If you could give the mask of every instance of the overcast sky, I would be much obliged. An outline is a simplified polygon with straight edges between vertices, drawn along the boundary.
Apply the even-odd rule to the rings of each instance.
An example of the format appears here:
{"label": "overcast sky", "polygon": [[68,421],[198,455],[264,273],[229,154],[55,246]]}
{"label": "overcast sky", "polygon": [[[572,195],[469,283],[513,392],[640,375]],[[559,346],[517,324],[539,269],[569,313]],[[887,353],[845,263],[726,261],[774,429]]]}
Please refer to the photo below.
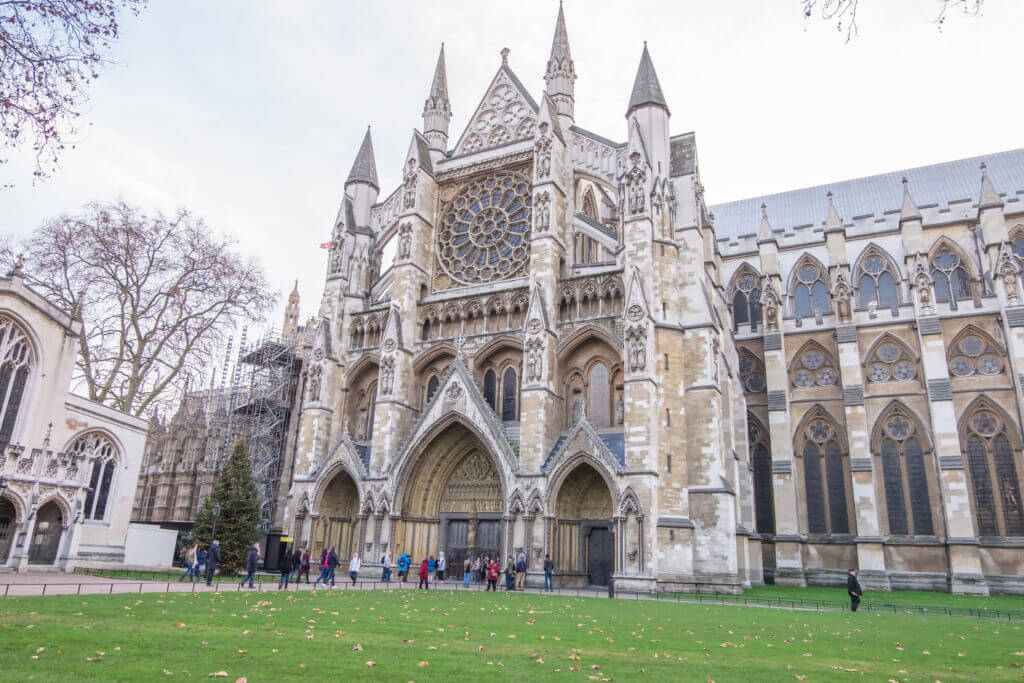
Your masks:
{"label": "overcast sky", "polygon": [[[317,245],[328,238],[349,169],[366,126],[371,124],[383,199],[397,184],[412,128],[422,126],[421,113],[440,43],[445,42],[453,115],[451,141],[458,138],[500,62],[499,50],[510,47],[510,65],[538,100],[557,10],[557,1],[297,2],[154,0],[139,18],[126,18],[113,57],[118,61],[95,85],[77,144],[53,179],[32,185],[27,155],[0,168],[0,183],[16,181],[17,188],[0,192],[0,230],[25,234],[49,216],[75,211],[89,200],[124,200],[149,210],[168,212],[185,205],[204,217],[213,229],[236,235],[245,251],[259,256],[275,286],[286,295],[298,277],[304,318],[318,309],[327,256]],[[860,0],[860,34],[848,45],[832,24],[803,20],[799,0],[695,0],[612,2],[567,0],[564,7],[576,71],[576,124],[617,141],[626,138],[624,115],[644,39],[648,45],[672,114],[673,134],[695,130],[703,181],[710,204],[1022,146],[1020,29],[1024,24],[1024,1],[987,0],[981,17],[951,19],[941,32],[933,22],[937,0]]]}

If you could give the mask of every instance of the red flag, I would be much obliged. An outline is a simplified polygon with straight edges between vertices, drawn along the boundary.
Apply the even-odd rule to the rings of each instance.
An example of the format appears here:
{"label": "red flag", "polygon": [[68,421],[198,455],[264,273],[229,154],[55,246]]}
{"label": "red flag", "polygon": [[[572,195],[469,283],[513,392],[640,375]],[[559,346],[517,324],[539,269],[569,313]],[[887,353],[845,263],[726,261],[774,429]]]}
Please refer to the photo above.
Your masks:
{"label": "red flag", "polygon": [[320,244],[320,248],[323,249],[330,249],[331,245],[332,245],[332,241],[328,241]]}

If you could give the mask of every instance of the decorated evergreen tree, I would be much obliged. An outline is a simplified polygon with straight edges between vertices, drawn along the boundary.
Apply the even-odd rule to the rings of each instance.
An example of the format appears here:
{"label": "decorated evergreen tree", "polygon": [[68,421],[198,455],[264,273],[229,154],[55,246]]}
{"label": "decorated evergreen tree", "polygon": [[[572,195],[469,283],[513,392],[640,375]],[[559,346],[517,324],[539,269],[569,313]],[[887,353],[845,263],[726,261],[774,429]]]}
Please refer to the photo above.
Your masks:
{"label": "decorated evergreen tree", "polygon": [[259,535],[259,525],[261,521],[260,507],[245,443],[239,440],[235,446],[217,481],[198,514],[193,532],[194,539],[204,548],[208,548],[213,538],[213,504],[220,503],[220,511],[216,521],[216,539],[220,544],[220,566],[224,573],[242,570],[245,566],[248,550]]}

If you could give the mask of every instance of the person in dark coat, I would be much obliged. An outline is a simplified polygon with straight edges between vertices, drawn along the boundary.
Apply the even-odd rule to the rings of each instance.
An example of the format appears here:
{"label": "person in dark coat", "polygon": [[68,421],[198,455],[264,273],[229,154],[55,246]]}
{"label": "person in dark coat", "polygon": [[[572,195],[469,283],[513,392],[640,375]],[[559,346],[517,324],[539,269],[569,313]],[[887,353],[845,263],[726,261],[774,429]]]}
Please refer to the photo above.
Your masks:
{"label": "person in dark coat", "polygon": [[207,585],[211,587],[213,577],[220,559],[219,541],[213,540],[206,558],[206,572],[205,576]]}
{"label": "person in dark coat", "polygon": [[554,564],[549,554],[546,554],[543,566],[545,577],[545,590],[549,591],[553,591],[553,574]]}
{"label": "person in dark coat", "polygon": [[296,583],[301,579],[303,574],[305,575],[307,585],[308,583],[310,569],[311,557],[309,549],[304,549],[301,555],[301,562]]}
{"label": "person in dark coat", "polygon": [[335,577],[336,567],[340,564],[340,560],[333,546],[328,553],[327,562],[329,570],[329,576],[332,588],[335,586]]}
{"label": "person in dark coat", "polygon": [[294,565],[293,554],[290,552],[285,552],[281,558],[279,564],[279,570],[281,575],[279,581],[279,590],[283,588],[287,589],[289,581]]}
{"label": "person in dark coat", "polygon": [[254,576],[256,572],[259,558],[259,546],[257,541],[249,549],[246,562],[246,574],[241,583],[244,586],[248,581],[250,589],[254,587]]}
{"label": "person in dark coat", "polygon": [[297,584],[301,573],[301,567],[303,554],[303,550],[296,546],[292,553],[292,570],[294,574],[293,582]]}
{"label": "person in dark coat", "polygon": [[427,558],[424,558],[419,569],[419,589],[429,589],[429,578],[430,574],[429,567],[429,562]]}
{"label": "person in dark coat", "polygon": [[862,589],[857,578],[857,573],[855,569],[850,569],[847,584],[848,593],[851,600],[851,611],[856,612],[860,603],[860,599],[863,593]]}

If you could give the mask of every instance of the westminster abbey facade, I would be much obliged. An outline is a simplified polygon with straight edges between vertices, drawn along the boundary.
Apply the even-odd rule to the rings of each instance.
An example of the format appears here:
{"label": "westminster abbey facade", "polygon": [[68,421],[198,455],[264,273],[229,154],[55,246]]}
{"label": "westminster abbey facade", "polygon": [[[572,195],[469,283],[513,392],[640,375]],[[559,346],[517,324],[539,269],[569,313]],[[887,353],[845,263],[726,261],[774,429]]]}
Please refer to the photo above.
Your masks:
{"label": "westminster abbey facade", "polygon": [[563,13],[559,11],[542,93],[536,99],[512,70],[507,49],[463,132],[453,131],[443,48],[423,108],[423,131],[412,131],[397,188],[380,188],[369,130],[348,178],[333,230],[320,312],[308,332],[272,532],[374,564],[386,550],[419,558],[443,550],[451,567],[469,555],[526,553],[535,572],[549,553],[561,586],[615,584],[624,590],[733,591],[765,581],[793,585],[839,583],[852,566],[872,589],[915,587],[975,593],[1024,591],[1024,509],[1021,499],[1024,314],[1020,277],[1024,243],[1024,149],[714,206],[705,205],[694,134],[670,132],[670,107],[644,45],[618,142],[592,133],[573,117],[575,72]]}

